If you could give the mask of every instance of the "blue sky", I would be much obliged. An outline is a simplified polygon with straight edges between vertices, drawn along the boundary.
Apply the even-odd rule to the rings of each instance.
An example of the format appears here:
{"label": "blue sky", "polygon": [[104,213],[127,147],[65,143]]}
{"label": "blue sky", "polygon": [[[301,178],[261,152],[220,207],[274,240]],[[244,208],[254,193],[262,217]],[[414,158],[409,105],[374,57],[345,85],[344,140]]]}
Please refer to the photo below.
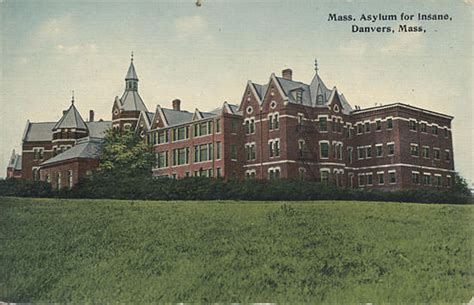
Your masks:
{"label": "blue sky", "polygon": [[[314,58],[318,59],[322,78],[328,86],[337,86],[353,105],[365,107],[398,101],[456,116],[453,122],[456,169],[474,182],[472,163],[473,140],[472,61],[472,1],[303,1],[221,1],[203,0],[202,7],[196,7],[193,0],[172,1],[119,2],[113,1],[88,2],[82,1],[0,1],[1,25],[1,68],[0,115],[2,132],[0,136],[0,176],[3,176],[12,148],[20,149],[20,140],[26,121],[57,121],[70,102],[71,90],[75,90],[76,105],[86,119],[88,109],[95,109],[97,118],[110,119],[113,99],[122,92],[131,50],[135,52],[135,62],[140,82],[140,92],[149,109],[153,111],[157,104],[169,107],[173,98],[180,98],[185,109],[212,109],[226,101],[239,103],[247,80],[264,83],[272,72],[279,73],[283,68],[291,67],[295,79],[309,83],[314,72]],[[359,22],[327,22],[328,14],[398,14],[403,13],[449,13],[454,20],[446,22],[409,22],[426,27],[427,33],[351,33],[351,24],[368,26],[379,25],[397,26],[400,22],[363,23]]]}

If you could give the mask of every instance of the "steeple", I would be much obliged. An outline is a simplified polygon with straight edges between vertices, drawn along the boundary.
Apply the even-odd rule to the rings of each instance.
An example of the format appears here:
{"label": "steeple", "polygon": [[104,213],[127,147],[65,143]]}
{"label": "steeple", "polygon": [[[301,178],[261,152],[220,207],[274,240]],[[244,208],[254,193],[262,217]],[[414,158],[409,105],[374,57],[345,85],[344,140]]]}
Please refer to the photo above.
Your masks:
{"label": "steeple", "polygon": [[125,90],[128,91],[137,91],[138,89],[138,76],[137,76],[133,62],[133,51],[131,54],[131,60],[129,68],[127,74],[125,78],[126,83],[126,87]]}
{"label": "steeple", "polygon": [[71,104],[69,108],[64,113],[61,119],[55,124],[53,128],[53,132],[60,129],[69,129],[86,130],[88,129],[85,123],[77,109],[74,104],[74,95],[72,95]]}

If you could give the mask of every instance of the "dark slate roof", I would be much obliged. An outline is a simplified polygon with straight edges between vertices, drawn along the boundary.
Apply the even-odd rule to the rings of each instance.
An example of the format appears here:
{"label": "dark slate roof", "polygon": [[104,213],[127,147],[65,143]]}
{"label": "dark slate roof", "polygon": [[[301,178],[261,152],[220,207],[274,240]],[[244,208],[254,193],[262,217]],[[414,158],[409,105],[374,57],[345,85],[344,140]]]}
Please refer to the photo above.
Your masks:
{"label": "dark slate roof", "polygon": [[127,74],[125,78],[125,80],[138,80],[138,77],[136,73],[135,68],[132,61],[129,67]]}
{"label": "dark slate roof", "polygon": [[188,122],[192,121],[193,113],[191,113],[187,111],[180,111],[172,109],[162,108],[163,112],[165,116],[169,126],[179,125]]}
{"label": "dark slate roof", "polygon": [[18,154],[17,153],[15,160],[14,167],[13,165],[14,170],[16,170],[21,171],[22,169],[22,156]]}
{"label": "dark slate roof", "polygon": [[121,98],[120,99],[120,108],[124,110],[125,111],[143,111],[148,112],[148,110],[142,99],[139,94],[138,91],[132,90],[125,90]]}
{"label": "dark slate roof", "polygon": [[86,125],[79,112],[75,106],[74,107],[74,103],[71,103],[71,105],[69,108],[59,121],[54,125],[53,130],[64,128],[66,128],[87,129]]}
{"label": "dark slate roof", "polygon": [[55,163],[62,162],[78,158],[85,159],[97,159],[99,156],[103,146],[103,139],[89,137],[85,137],[85,138],[78,140],[75,146],[51,158],[40,164],[42,166],[49,165]]}
{"label": "dark slate roof", "polygon": [[[24,142],[48,141],[52,141],[52,130],[56,123],[52,122],[45,122],[35,123],[27,122],[23,139]],[[92,122],[85,122],[86,126],[89,131],[89,136],[97,138],[103,138],[107,129],[111,128],[111,121],[96,121]]]}

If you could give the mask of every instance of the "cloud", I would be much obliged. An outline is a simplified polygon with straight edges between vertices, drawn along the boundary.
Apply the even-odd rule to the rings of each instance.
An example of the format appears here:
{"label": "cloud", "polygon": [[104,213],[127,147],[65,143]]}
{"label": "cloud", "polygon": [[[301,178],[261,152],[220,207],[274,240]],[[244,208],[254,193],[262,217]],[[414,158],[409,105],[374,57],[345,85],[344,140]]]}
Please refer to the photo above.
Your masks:
{"label": "cloud", "polygon": [[360,56],[365,54],[368,48],[367,42],[362,41],[357,39],[353,39],[348,42],[349,43],[342,44],[339,48],[340,53],[347,56],[355,55]]}
{"label": "cloud", "polygon": [[97,46],[94,44],[81,44],[69,45],[58,44],[55,48],[58,52],[66,54],[88,53],[95,53],[97,50]]}
{"label": "cloud", "polygon": [[195,34],[202,33],[206,30],[208,26],[207,22],[202,16],[198,15],[193,15],[195,16],[189,16],[183,17],[176,19],[175,23],[175,27],[177,32],[179,36],[185,36]]}
{"label": "cloud", "polygon": [[383,54],[388,55],[412,55],[419,52],[424,49],[424,42],[422,39],[422,33],[400,33],[395,35],[394,34],[394,38],[388,41],[380,50]]}

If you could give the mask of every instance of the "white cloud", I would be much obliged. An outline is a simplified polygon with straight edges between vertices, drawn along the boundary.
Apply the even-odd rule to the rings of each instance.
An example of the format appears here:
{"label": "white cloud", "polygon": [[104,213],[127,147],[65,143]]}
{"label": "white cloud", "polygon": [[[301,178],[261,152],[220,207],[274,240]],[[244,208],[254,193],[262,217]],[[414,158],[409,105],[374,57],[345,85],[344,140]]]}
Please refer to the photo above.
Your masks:
{"label": "white cloud", "polygon": [[176,19],[175,23],[175,27],[177,32],[179,36],[184,36],[201,33],[205,31],[206,30],[208,26],[207,22],[202,16],[198,15],[193,15],[195,16],[189,16],[183,17]]}
{"label": "white cloud", "polygon": [[55,48],[57,51],[66,54],[89,53],[93,53],[97,51],[97,46],[94,44],[81,44],[69,45],[58,44]]}

